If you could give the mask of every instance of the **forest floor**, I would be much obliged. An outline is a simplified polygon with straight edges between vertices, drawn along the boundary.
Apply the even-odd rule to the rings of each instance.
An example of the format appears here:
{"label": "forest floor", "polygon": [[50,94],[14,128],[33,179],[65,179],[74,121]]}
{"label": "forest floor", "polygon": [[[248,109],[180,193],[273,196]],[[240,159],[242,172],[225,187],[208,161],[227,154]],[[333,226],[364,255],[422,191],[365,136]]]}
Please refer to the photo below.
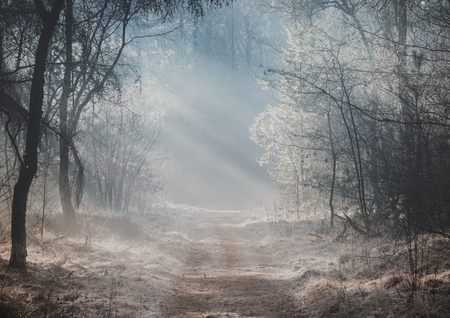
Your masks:
{"label": "forest floor", "polygon": [[[43,240],[29,238],[27,272],[8,270],[9,244],[3,245],[0,250],[2,287],[1,292],[7,292],[23,302],[31,313],[29,317],[271,317],[448,317],[450,312],[450,257],[433,254],[421,258],[421,274],[413,283],[405,267],[409,260],[401,258],[405,253],[393,253],[395,245],[384,240],[366,240],[357,236],[348,237],[344,242],[333,242],[333,234],[320,226],[320,221],[308,219],[294,222],[268,222],[267,216],[256,213],[225,211],[213,211],[183,206],[167,206],[150,215],[130,215],[126,218],[86,214],[81,235],[68,237],[58,234],[58,217],[49,225]],[[443,240],[431,239],[427,244],[437,247],[447,244]],[[0,297],[0,310],[5,302],[4,297]],[[413,297],[408,296],[413,285],[415,289]]]}

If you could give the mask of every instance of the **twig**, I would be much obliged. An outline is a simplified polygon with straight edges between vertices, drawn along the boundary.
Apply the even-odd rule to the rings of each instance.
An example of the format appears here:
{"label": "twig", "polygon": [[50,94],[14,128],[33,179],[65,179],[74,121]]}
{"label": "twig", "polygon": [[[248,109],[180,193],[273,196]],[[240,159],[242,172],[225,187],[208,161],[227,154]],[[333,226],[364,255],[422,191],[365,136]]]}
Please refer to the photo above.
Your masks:
{"label": "twig", "polygon": [[305,233],[312,236],[320,237],[319,238],[323,239],[323,237],[319,235],[310,233]]}

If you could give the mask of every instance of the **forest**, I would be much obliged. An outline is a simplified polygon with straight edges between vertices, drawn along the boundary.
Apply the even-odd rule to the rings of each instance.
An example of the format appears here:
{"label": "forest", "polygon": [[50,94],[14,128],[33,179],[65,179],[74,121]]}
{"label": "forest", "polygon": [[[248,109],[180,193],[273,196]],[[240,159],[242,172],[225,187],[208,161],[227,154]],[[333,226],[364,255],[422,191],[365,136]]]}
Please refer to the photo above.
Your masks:
{"label": "forest", "polygon": [[450,313],[450,39],[450,0],[0,0],[0,317],[447,317]]}

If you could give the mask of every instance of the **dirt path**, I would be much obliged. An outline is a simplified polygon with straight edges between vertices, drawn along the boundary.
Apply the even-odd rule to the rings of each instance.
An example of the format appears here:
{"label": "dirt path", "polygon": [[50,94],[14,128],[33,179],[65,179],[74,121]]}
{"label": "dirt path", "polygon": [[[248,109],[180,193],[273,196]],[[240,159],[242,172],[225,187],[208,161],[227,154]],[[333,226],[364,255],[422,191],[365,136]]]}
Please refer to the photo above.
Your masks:
{"label": "dirt path", "polygon": [[272,257],[274,251],[264,243],[263,237],[251,231],[240,223],[239,214],[232,212],[210,212],[200,211],[186,217],[184,230],[190,242],[189,251],[178,279],[173,285],[172,295],[163,301],[162,310],[162,317],[307,317],[299,311],[298,302],[291,293],[292,283],[289,277],[285,276],[282,271],[274,269],[276,261]]}
{"label": "dirt path", "polygon": [[[380,257],[376,257],[379,246],[386,248],[384,241],[364,240],[356,236],[357,240],[337,243],[326,237],[320,238],[316,235],[308,235],[320,226],[321,222],[307,219],[295,223],[295,229],[283,223],[276,227],[277,231],[271,231],[265,217],[259,214],[216,211],[205,211],[195,207],[183,206],[166,206],[151,215],[129,215],[129,219],[97,215],[86,221],[86,236],[65,237],[48,231],[44,242],[31,244],[28,248],[28,268],[26,273],[8,268],[9,244],[0,245],[0,272],[2,279],[2,292],[7,292],[26,306],[33,317],[47,316],[68,317],[166,318],[177,317],[293,317],[409,317],[407,282],[403,283],[406,272],[399,274],[399,265],[389,267]],[[423,302],[424,316],[444,317],[448,306],[448,281],[450,266],[447,261],[441,271],[428,276],[421,287],[423,293],[415,300]],[[434,262],[449,256],[445,254],[429,257]],[[448,241],[436,242],[436,247],[448,246]]]}
{"label": "dirt path", "polygon": [[8,269],[6,260],[9,255],[8,246],[0,246],[0,267],[8,289],[22,299],[34,314],[54,312],[59,317],[134,317],[151,318],[191,317],[312,317],[302,292],[304,278],[310,268],[323,265],[323,257],[318,259],[316,247],[304,237],[285,239],[270,232],[268,223],[238,212],[209,211],[187,206],[165,208],[153,215],[130,215],[128,219],[93,216],[88,225],[94,234],[89,242],[83,235],[72,237],[57,237],[49,232],[45,243],[31,245],[28,250],[29,266],[26,274]]}

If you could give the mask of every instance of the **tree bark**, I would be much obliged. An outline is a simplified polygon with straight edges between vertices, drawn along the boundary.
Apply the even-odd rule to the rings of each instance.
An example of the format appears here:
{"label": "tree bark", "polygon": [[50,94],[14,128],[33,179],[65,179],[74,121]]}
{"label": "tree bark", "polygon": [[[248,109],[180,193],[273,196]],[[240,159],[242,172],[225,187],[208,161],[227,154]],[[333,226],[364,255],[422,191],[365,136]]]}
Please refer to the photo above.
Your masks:
{"label": "tree bark", "polygon": [[[407,54],[406,50],[407,50],[406,44],[407,40],[407,11],[406,0],[398,0],[395,10],[396,15],[397,31],[397,56],[400,69],[400,72],[406,74],[406,67],[407,62],[406,60]],[[399,96],[398,94],[400,100],[403,119],[404,123],[411,123],[413,120],[413,114],[411,106],[411,100],[404,83],[400,80],[399,87]],[[408,143],[412,141],[408,135],[412,135],[411,125],[406,125],[405,130],[408,139],[405,141]]]}
{"label": "tree bark", "polygon": [[334,228],[334,215],[335,217],[333,201],[335,184],[336,174],[337,156],[335,151],[331,124],[330,113],[328,110],[327,115],[327,120],[329,131],[329,138],[331,150],[332,162],[332,176],[330,188],[329,206],[330,208],[330,228]]}
{"label": "tree bark", "polygon": [[[4,22],[2,21],[0,21],[0,76],[3,72],[3,63],[4,57],[3,40],[3,34]],[[3,0],[0,0],[0,11],[3,7]]]}
{"label": "tree bark", "polygon": [[76,222],[76,213],[72,203],[71,188],[69,178],[69,145],[66,140],[71,140],[71,132],[69,131],[67,122],[68,116],[68,102],[69,98],[72,93],[71,82],[71,77],[73,65],[72,49],[73,17],[73,5],[72,0],[66,0],[66,20],[65,26],[66,48],[66,57],[63,90],[60,102],[60,133],[61,135],[59,140],[60,150],[60,164],[59,187],[61,202],[66,230],[70,230]]}
{"label": "tree bark", "polygon": [[25,224],[26,216],[27,198],[32,181],[37,171],[38,147],[40,136],[40,125],[42,117],[43,91],[47,56],[50,43],[52,37],[65,0],[54,0],[51,12],[46,11],[42,0],[35,0],[34,2],[40,16],[43,26],[36,51],[35,64],[31,86],[30,97],[29,116],[26,136],[25,153],[20,167],[18,179],[14,189],[12,208],[11,233],[12,245],[9,265],[14,268],[25,269],[27,252],[26,247],[26,229]]}
{"label": "tree bark", "polygon": [[[408,219],[416,221],[417,211],[421,203],[418,195],[415,191],[419,181],[418,175],[416,169],[417,164],[416,160],[414,128],[414,116],[413,103],[406,84],[401,77],[399,80],[398,96],[401,107],[401,114],[404,125],[403,136],[405,146],[404,161],[406,179],[404,191],[405,193],[405,206]],[[407,29],[408,25],[407,8],[407,0],[397,0],[395,8],[395,12],[397,32],[397,56],[399,68],[399,72],[404,76],[408,76],[407,71]]]}

